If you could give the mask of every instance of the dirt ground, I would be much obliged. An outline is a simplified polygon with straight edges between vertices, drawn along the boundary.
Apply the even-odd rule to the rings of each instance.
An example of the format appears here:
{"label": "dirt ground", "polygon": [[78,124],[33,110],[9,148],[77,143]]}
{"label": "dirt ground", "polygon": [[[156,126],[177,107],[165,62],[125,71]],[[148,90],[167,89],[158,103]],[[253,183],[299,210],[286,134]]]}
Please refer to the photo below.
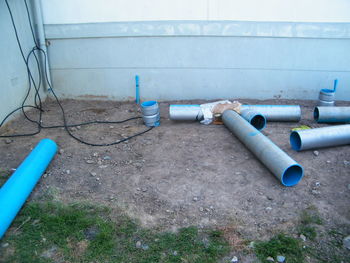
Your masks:
{"label": "dirt ground", "polygon": [[[175,230],[180,227],[195,225],[200,227],[217,226],[234,226],[237,232],[247,239],[267,238],[277,231],[287,229],[295,225],[302,210],[311,206],[317,208],[325,223],[333,226],[350,225],[350,150],[349,146],[318,149],[318,156],[312,151],[296,152],[291,149],[289,143],[290,130],[301,125],[316,127],[326,126],[314,122],[312,116],[314,101],[274,100],[261,101],[239,100],[248,104],[298,104],[302,106],[302,119],[300,123],[269,123],[263,133],[304,167],[305,176],[296,187],[284,187],[240,142],[222,125],[202,125],[196,122],[175,122],[168,119],[168,104],[187,104],[200,103],[204,101],[177,101],[161,103],[161,125],[145,134],[115,146],[105,147],[92,147],[77,142],[62,129],[46,129],[36,136],[16,138],[11,142],[1,139],[0,144],[0,168],[4,170],[16,168],[40,139],[48,137],[57,142],[60,150],[31,196],[32,199],[43,199],[51,197],[64,202],[86,201],[106,205],[118,211],[122,210],[132,217],[138,219],[144,226],[165,230]],[[107,101],[91,101],[63,100],[63,105],[66,110],[69,124],[91,120],[117,120],[140,115],[138,108],[134,103]],[[141,120],[134,120],[127,123],[84,126],[72,129],[73,133],[86,141],[98,143],[111,142],[145,129]],[[61,114],[55,102],[49,100],[45,102],[44,125],[61,124]],[[36,128],[21,116],[10,123],[0,131],[3,135],[7,132],[27,132]],[[350,105],[349,103],[339,103],[339,105]],[[32,110],[29,115],[34,116]]]}

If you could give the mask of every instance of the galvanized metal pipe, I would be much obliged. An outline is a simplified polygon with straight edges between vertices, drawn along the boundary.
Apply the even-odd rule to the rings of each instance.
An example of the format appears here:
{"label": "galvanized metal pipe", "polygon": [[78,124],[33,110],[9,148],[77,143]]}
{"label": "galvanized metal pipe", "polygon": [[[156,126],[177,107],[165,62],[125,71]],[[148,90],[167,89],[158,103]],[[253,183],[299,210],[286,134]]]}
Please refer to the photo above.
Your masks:
{"label": "galvanized metal pipe", "polygon": [[350,122],[350,107],[322,107],[318,106],[320,107],[315,107],[314,112],[314,119],[319,123],[345,123]]}
{"label": "galvanized metal pipe", "polygon": [[[49,64],[49,58],[47,50],[45,33],[43,19],[43,14],[40,0],[34,0],[35,17],[36,30],[38,35],[38,39],[40,48],[44,51],[46,55],[46,60],[44,55],[40,52],[40,54],[42,62],[42,70],[47,72],[46,73],[45,77],[46,76],[49,83],[51,84],[51,74]],[[47,91],[50,88],[46,81],[45,83]]]}
{"label": "galvanized metal pipe", "polygon": [[227,110],[222,114],[222,119],[225,125],[234,135],[238,137],[241,142],[270,170],[283,185],[288,186],[292,186],[297,184],[303,176],[303,168],[270,140],[251,125],[236,112],[231,110]]}
{"label": "galvanized metal pipe", "polygon": [[266,119],[263,115],[258,112],[247,109],[241,112],[241,116],[246,120],[254,127],[258,130],[260,131],[263,130],[266,126]]}
{"label": "galvanized metal pipe", "polygon": [[274,122],[274,121],[279,122],[296,122],[300,121],[301,117],[301,109],[299,105],[242,105],[241,107],[241,111],[246,110],[246,109],[253,110],[260,113],[265,116],[266,120]]}
{"label": "galvanized metal pipe", "polygon": [[292,148],[297,151],[307,150],[309,149],[326,147],[343,145],[350,144],[350,125],[338,125],[334,126],[320,128],[310,129],[297,131],[293,131],[290,136],[290,143]]}
{"label": "galvanized metal pipe", "polygon": [[171,120],[186,121],[196,121],[204,119],[203,118],[203,114],[200,105],[170,105],[169,108],[169,117]]}
{"label": "galvanized metal pipe", "polygon": [[[256,111],[263,115],[267,121],[296,122],[300,121],[301,117],[301,109],[299,105],[241,105],[241,111],[248,110]],[[203,119],[203,115],[201,111],[200,105],[169,105],[169,116],[171,120],[190,120],[194,121]]]}

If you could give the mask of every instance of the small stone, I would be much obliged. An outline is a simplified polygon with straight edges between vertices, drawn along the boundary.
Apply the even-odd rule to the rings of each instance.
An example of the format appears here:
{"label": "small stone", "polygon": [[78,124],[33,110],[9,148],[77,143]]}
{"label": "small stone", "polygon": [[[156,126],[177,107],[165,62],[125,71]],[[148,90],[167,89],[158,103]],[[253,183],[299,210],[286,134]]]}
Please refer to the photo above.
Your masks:
{"label": "small stone", "polygon": [[102,136],[101,135],[100,140],[104,140],[105,138],[106,137]]}
{"label": "small stone", "polygon": [[329,160],[327,160],[326,163],[330,164],[332,162]]}
{"label": "small stone", "polygon": [[174,256],[177,256],[178,254],[177,250],[176,252],[175,250],[173,253]]}
{"label": "small stone", "polygon": [[75,127],[79,130],[81,129],[81,126],[79,126]]}
{"label": "small stone", "polygon": [[277,257],[277,262],[281,263],[285,262],[285,257],[280,255],[278,256]]}
{"label": "small stone", "polygon": [[273,199],[274,198],[270,196],[266,196],[268,200],[272,201]]}
{"label": "small stone", "polygon": [[108,165],[100,165],[99,167],[100,169],[104,169],[108,167]]}
{"label": "small stone", "polygon": [[101,179],[98,177],[97,176],[96,181],[99,181]]}
{"label": "small stone", "polygon": [[239,172],[235,172],[236,175],[240,175],[242,173],[238,171]]}
{"label": "small stone", "polygon": [[144,188],[141,188],[142,193],[143,192],[147,192],[148,189],[146,187],[142,187]]}
{"label": "small stone", "polygon": [[343,162],[345,166],[350,166],[350,161],[344,160]]}
{"label": "small stone", "polygon": [[52,246],[51,248],[45,251],[41,254],[41,256],[48,259],[52,259],[55,255],[58,249],[58,247],[56,246]]}
{"label": "small stone", "polygon": [[143,250],[148,250],[149,248],[150,247],[146,244],[143,244],[142,247]]}
{"label": "small stone", "polygon": [[321,192],[317,190],[313,190],[310,192],[314,195],[319,195],[320,193]]}
{"label": "small stone", "polygon": [[6,145],[7,144],[9,144],[13,142],[14,141],[8,138],[5,140]]}
{"label": "small stone", "polygon": [[113,126],[109,126],[110,129],[113,129],[115,127]]}
{"label": "small stone", "polygon": [[199,200],[200,199],[196,196],[194,196],[193,198],[193,202],[194,200],[195,202]]}
{"label": "small stone", "polygon": [[255,246],[255,242],[253,241],[251,241],[248,246],[249,248],[253,249]]}
{"label": "small stone", "polygon": [[202,212],[204,211],[204,208],[203,207],[199,207],[199,211]]}
{"label": "small stone", "polygon": [[348,236],[343,239],[343,243],[344,247],[348,249],[349,251],[350,249],[350,236]]}
{"label": "small stone", "polygon": [[85,161],[87,162],[85,163],[89,164],[93,164],[94,162],[94,161],[89,159]]}
{"label": "small stone", "polygon": [[74,127],[70,128],[70,130],[74,132],[74,131],[78,130]]}
{"label": "small stone", "polygon": [[66,174],[70,175],[68,174],[70,174],[70,170],[66,170]]}
{"label": "small stone", "polygon": [[105,156],[104,155],[103,160],[111,160],[111,157],[109,156]]}
{"label": "small stone", "polygon": [[90,172],[91,176],[95,177],[97,174],[98,173],[92,172]]}
{"label": "small stone", "polygon": [[135,246],[137,247],[135,248],[141,248],[142,246],[142,245],[141,241],[137,241]]}
{"label": "small stone", "polygon": [[273,257],[270,256],[266,258],[266,261],[270,262],[274,262],[274,261]]}
{"label": "small stone", "polygon": [[59,151],[59,155],[60,153],[62,155],[64,152],[63,148],[62,150],[61,148]]}
{"label": "small stone", "polygon": [[304,242],[306,242],[306,236],[302,234],[300,234],[299,238]]}
{"label": "small stone", "polygon": [[136,168],[142,168],[143,164],[141,163],[136,163],[134,164]]}
{"label": "small stone", "polygon": [[9,243],[4,243],[0,245],[2,246],[0,247],[5,248],[9,246]]}
{"label": "small stone", "polygon": [[98,155],[98,152],[94,152],[93,155],[94,157],[98,157],[99,153]]}
{"label": "small stone", "polygon": [[137,191],[141,191],[141,188],[136,188]]}
{"label": "small stone", "polygon": [[271,211],[273,209],[270,207],[266,207],[265,210],[267,211]]}
{"label": "small stone", "polygon": [[313,153],[316,157],[317,156],[319,155],[319,151],[313,151]]}
{"label": "small stone", "polygon": [[238,260],[237,256],[235,256],[231,259],[231,263],[237,263],[238,261]]}

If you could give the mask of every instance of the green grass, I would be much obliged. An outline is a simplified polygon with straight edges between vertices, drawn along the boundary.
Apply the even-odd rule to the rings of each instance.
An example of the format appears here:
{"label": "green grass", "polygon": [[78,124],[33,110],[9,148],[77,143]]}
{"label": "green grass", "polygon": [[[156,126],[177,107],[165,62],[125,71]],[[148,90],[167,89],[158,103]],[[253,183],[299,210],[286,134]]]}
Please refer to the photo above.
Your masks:
{"label": "green grass", "polygon": [[[13,263],[17,262],[36,263],[42,263],[62,261],[73,263],[90,262],[109,263],[118,262],[149,263],[158,262],[171,263],[182,262],[205,263],[216,262],[229,252],[229,245],[224,239],[220,231],[210,230],[199,230],[195,227],[181,228],[177,233],[157,232],[142,228],[128,217],[122,215],[113,221],[109,217],[108,209],[89,205],[79,204],[66,205],[52,202],[44,203],[28,203],[17,217],[2,243],[9,243],[8,248],[0,248],[0,262]],[[142,247],[136,247],[136,243],[140,243]]]}
{"label": "green grass", "polygon": [[298,234],[302,234],[308,239],[312,241],[314,241],[317,237],[317,231],[316,226],[318,225],[322,225],[323,221],[318,212],[315,208],[311,207],[301,212],[300,218],[300,223],[298,227],[297,226]]}
{"label": "green grass", "polygon": [[323,220],[322,219],[315,208],[311,207],[310,208],[303,211],[302,212],[300,216],[300,223],[303,225],[308,225],[312,224],[321,225],[323,224]]}
{"label": "green grass", "polygon": [[264,263],[270,262],[265,259],[268,257],[273,257],[275,260],[278,255],[283,255],[286,259],[286,263],[304,263],[304,253],[301,244],[299,240],[281,233],[275,236],[268,241],[258,241],[254,246],[254,250],[258,259]]}

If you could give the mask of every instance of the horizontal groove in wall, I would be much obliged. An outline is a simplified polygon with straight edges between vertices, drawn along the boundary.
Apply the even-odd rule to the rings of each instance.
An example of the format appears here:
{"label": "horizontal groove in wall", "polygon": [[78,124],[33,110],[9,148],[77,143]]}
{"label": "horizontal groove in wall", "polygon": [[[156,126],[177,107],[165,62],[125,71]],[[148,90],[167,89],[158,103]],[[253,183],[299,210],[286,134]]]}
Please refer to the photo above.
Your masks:
{"label": "horizontal groove in wall", "polygon": [[216,70],[245,70],[258,71],[262,70],[267,71],[295,71],[316,72],[341,72],[345,73],[349,72],[350,74],[350,70],[334,70],[330,69],[324,70],[312,69],[308,69],[276,68],[234,68],[224,67],[226,68],[220,67],[211,67],[213,68],[207,67],[93,67],[87,68],[89,67],[83,68],[58,68],[52,67],[51,70],[59,70],[57,71],[64,70],[109,70],[118,69],[125,70],[132,69],[161,70]]}
{"label": "horizontal groove in wall", "polygon": [[237,21],[153,21],[149,22],[119,22],[97,23],[65,24],[49,24],[45,25],[46,39],[95,38],[120,37],[163,37],[186,36],[198,36],[257,37],[290,38],[320,38],[329,39],[350,39],[350,23],[313,23],[291,22],[259,22]]}

